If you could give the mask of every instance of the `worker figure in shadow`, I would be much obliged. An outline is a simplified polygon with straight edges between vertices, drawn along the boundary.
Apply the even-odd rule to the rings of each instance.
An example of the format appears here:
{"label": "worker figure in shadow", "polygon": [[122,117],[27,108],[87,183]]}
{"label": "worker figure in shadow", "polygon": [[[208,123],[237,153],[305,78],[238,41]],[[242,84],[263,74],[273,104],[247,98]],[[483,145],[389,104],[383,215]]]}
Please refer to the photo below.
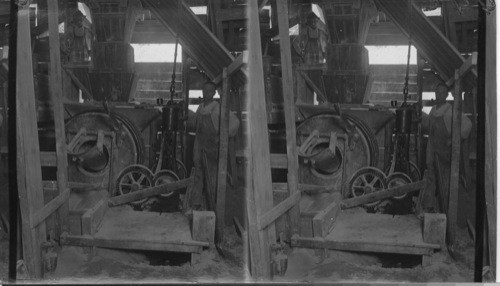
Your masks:
{"label": "worker figure in shadow", "polygon": [[293,45],[298,54],[301,56],[305,64],[313,64],[324,63],[325,61],[326,46],[329,41],[329,37],[324,28],[323,22],[320,28],[319,22],[319,18],[314,12],[310,12],[307,17],[307,25],[300,32],[299,36],[293,41]]}
{"label": "worker figure in shadow", "polygon": [[[448,197],[451,163],[451,149],[453,106],[445,101],[448,96],[448,86],[444,83],[439,83],[435,88],[436,104],[431,110],[428,116],[422,118],[422,123],[423,131],[429,134],[427,146],[426,159],[427,170],[426,185],[420,196],[418,213],[429,212],[446,212],[448,208]],[[472,124],[470,120],[463,114],[461,120],[461,139],[462,139],[460,159],[460,194],[465,192],[465,184],[466,180],[463,178],[468,157],[468,144],[467,140],[471,132]]]}
{"label": "worker figure in shadow", "polygon": [[68,57],[70,63],[77,63],[86,62],[90,61],[90,53],[92,45],[93,35],[90,22],[86,18],[84,14],[78,10],[72,14],[72,20],[67,27],[64,38],[62,49],[63,53]]}
{"label": "worker figure in shadow", "polygon": [[[207,209],[214,210],[211,204],[215,201],[216,185],[218,170],[219,140],[219,128],[221,111],[219,102],[213,99],[216,92],[216,85],[212,82],[206,82],[203,87],[203,101],[199,106],[195,114],[188,115],[188,129],[196,129],[196,134],[193,151],[193,160],[195,171],[193,184],[188,193],[187,199],[188,207],[186,214],[192,210],[203,210]],[[239,126],[239,121],[235,114],[231,112],[229,114],[229,137],[235,136]]]}

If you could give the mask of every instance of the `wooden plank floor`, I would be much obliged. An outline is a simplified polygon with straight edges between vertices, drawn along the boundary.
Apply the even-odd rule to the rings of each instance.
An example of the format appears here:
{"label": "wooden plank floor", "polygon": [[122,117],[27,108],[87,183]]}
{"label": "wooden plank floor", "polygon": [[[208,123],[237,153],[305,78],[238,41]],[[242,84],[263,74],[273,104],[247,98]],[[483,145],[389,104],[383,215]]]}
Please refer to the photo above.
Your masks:
{"label": "wooden plank floor", "polygon": [[94,236],[78,236],[68,235],[63,238],[63,244],[69,245],[90,246],[123,249],[149,250],[200,253],[202,247],[209,246],[208,242],[193,241],[188,218],[179,213],[140,212],[131,210],[128,206],[109,208],[103,220],[100,228]]}
{"label": "wooden plank floor", "polygon": [[348,210],[342,212],[338,217],[335,225],[333,229],[324,239],[320,238],[305,238],[295,237],[291,244],[299,247],[322,248],[355,251],[405,254],[426,255],[432,254],[433,250],[441,247],[436,244],[430,244],[423,242],[421,222],[415,215],[397,216],[381,214],[356,213]]}

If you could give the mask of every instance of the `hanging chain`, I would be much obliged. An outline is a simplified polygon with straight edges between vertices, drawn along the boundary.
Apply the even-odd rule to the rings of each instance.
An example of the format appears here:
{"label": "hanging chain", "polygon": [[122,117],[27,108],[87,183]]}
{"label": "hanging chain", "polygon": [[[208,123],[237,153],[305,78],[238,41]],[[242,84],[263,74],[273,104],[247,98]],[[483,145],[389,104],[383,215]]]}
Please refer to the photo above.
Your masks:
{"label": "hanging chain", "polygon": [[412,5],[411,0],[408,0],[408,15],[407,22],[409,34],[409,40],[407,58],[407,63],[405,81],[403,90],[403,94],[404,98],[403,105],[406,105],[407,99],[408,99],[409,87],[408,88],[409,82],[409,78],[410,58],[411,53],[412,37],[411,21],[412,15]]}
{"label": "hanging chain", "polygon": [[[180,22],[178,22],[177,25],[176,38],[174,55],[174,59],[172,76],[170,88],[170,93],[171,97],[170,99],[172,103],[173,103],[175,95],[176,95],[176,72],[177,56],[179,41],[179,32]],[[180,19],[182,4],[182,0],[178,0],[178,11],[177,15]]]}

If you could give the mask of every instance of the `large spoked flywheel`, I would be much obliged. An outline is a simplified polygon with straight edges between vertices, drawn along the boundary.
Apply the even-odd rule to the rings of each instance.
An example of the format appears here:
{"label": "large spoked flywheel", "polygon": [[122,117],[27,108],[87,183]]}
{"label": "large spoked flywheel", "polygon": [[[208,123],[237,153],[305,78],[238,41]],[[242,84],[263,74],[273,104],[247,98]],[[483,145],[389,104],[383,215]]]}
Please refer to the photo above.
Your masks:
{"label": "large spoked flywheel", "polygon": [[[94,134],[94,139],[87,137],[74,147],[73,153],[82,154],[87,154],[86,161],[70,160],[68,167],[68,181],[97,184],[107,188],[109,169],[111,164],[116,173],[131,165],[143,163],[145,150],[145,146],[140,132],[134,124],[124,116],[113,112],[109,115],[101,110],[92,110],[80,113],[72,117],[65,125],[67,141],[70,142],[81,128],[85,128],[88,135]],[[92,152],[95,152],[96,141],[95,136],[99,130],[109,133],[114,132],[116,139],[113,147],[111,137],[105,135],[103,141],[104,145],[97,164],[90,164],[93,158]]]}
{"label": "large spoked flywheel", "polygon": [[[353,115],[345,114],[343,120],[338,114],[328,113],[323,113],[312,116],[305,120],[297,128],[297,144],[300,146],[315,129],[321,135],[312,148],[312,153],[319,152],[329,147],[330,136],[333,131],[337,136],[336,152],[335,153],[337,166],[333,166],[327,170],[318,169],[315,164],[301,160],[299,169],[300,181],[306,184],[313,184],[331,186],[335,189],[342,190],[342,183],[346,184],[352,174],[364,167],[376,165],[378,158],[378,145],[375,137],[371,129],[361,120]],[[345,126],[353,126],[348,128]]]}

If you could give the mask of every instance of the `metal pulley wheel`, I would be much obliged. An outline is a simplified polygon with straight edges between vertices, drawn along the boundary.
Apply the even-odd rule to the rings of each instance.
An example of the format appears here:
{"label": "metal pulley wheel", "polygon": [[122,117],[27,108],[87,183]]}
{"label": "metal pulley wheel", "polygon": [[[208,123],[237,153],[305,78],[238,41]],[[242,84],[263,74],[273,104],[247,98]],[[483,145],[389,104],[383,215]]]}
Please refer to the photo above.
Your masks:
{"label": "metal pulley wheel", "polygon": [[[409,174],[407,174],[411,179],[412,182],[416,182],[422,179],[420,171],[418,167],[414,162],[410,161],[409,163],[410,171],[409,169]],[[390,165],[385,169],[386,173],[385,171],[386,176],[389,176],[390,174],[390,170],[391,166]]]}
{"label": "metal pulley wheel", "polygon": [[[161,170],[155,174],[153,179],[154,185],[155,186],[157,186],[165,184],[174,182],[179,180],[179,178],[176,173],[170,170]],[[174,193],[173,191],[168,193],[162,194],[159,195],[163,197],[168,197],[172,195]]]}
{"label": "metal pulley wheel", "polygon": [[[106,166],[103,168],[89,168],[80,162],[74,161],[68,163],[68,177],[69,181],[87,183],[102,184],[108,180],[109,174],[109,170],[111,163],[114,170],[121,170],[131,165],[143,163],[145,151],[145,146],[140,132],[137,128],[129,119],[122,115],[111,112],[109,115],[102,110],[91,110],[77,114],[67,121],[65,125],[67,140],[69,143],[81,128],[85,128],[87,134],[97,134],[100,129],[107,134],[115,132],[115,141],[112,147],[111,136],[105,136],[104,141],[103,151],[106,162],[100,162],[100,166]],[[73,152],[78,154],[86,152],[94,148],[97,140],[83,140],[74,148]],[[113,158],[113,162],[109,161]]]}
{"label": "metal pulley wheel", "polygon": [[[122,170],[117,179],[116,186],[116,195],[123,195],[134,192],[144,189],[152,187],[154,182],[153,175],[150,170],[146,167],[142,165],[132,165]],[[141,204],[149,198],[145,198],[132,202],[131,204],[137,205]]]}
{"label": "metal pulley wheel", "polygon": [[[179,180],[181,180],[187,178],[188,174],[187,175],[187,170],[183,162],[178,159],[176,159],[177,168],[176,169],[175,173]],[[153,172],[155,171],[157,167],[157,163],[155,163],[152,168]]]}
{"label": "metal pulley wheel", "polygon": [[[348,192],[354,197],[358,197],[386,189],[387,187],[385,174],[379,169],[372,167],[364,167],[355,172],[352,176],[348,183]],[[372,207],[377,205],[381,201],[378,201],[365,204],[366,207]]]}
{"label": "metal pulley wheel", "polygon": [[[412,179],[408,175],[401,172],[395,172],[390,175],[386,178],[386,182],[387,188],[392,188],[412,183]],[[398,196],[394,196],[393,198],[397,200],[400,200],[406,197],[407,194],[405,194]]]}

